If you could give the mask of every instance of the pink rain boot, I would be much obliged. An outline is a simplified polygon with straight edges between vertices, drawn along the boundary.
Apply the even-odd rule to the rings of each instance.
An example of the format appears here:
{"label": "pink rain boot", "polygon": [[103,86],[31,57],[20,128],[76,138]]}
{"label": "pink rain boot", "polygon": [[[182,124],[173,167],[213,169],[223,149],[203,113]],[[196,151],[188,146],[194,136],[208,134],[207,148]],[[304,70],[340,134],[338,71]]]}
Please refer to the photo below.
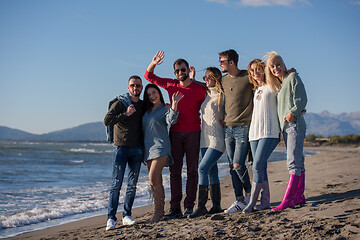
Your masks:
{"label": "pink rain boot", "polygon": [[287,208],[294,208],[295,206],[293,201],[295,197],[297,190],[300,178],[300,176],[297,176],[293,174],[290,174],[289,177],[288,184],[285,192],[284,197],[282,201],[278,207],[272,209],[272,211],[283,210]]}
{"label": "pink rain boot", "polygon": [[294,204],[296,205],[301,204],[305,204],[306,202],[304,194],[305,186],[305,171],[301,171],[301,174],[295,199],[294,200]]}

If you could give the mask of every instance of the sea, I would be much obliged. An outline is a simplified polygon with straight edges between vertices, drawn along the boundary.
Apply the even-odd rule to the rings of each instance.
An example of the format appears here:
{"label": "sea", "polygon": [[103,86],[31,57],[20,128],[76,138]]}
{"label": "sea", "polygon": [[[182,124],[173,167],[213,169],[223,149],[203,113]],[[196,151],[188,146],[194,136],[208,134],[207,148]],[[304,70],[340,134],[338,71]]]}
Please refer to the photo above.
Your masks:
{"label": "sea", "polygon": [[[0,140],[0,238],[12,237],[19,234],[42,229],[99,215],[107,214],[108,197],[111,182],[113,151],[115,146],[104,142],[48,142],[26,141],[8,141]],[[152,204],[151,191],[149,187],[148,173],[146,166],[142,165],[139,179],[134,207],[138,207]],[[163,168],[163,181],[167,200],[170,200],[170,185],[169,168]],[[229,174],[228,162],[225,153],[218,162],[220,176],[222,177]],[[275,150],[268,161],[281,161],[286,159],[285,150]],[[118,211],[122,211],[124,195],[127,181],[125,177],[121,193]],[[186,164],[184,164],[183,173],[183,184],[186,180]],[[305,155],[312,155],[318,153],[315,151],[304,151]]]}

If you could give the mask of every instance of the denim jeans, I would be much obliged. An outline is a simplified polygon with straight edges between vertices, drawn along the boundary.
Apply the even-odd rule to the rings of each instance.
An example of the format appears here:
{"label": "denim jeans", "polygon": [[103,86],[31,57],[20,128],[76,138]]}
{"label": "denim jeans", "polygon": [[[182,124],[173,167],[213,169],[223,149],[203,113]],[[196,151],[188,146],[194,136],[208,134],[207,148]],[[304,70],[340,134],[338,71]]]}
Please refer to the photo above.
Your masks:
{"label": "denim jeans", "polygon": [[201,152],[202,158],[199,165],[199,185],[220,184],[220,182],[218,174],[218,168],[217,163],[218,159],[222,156],[223,153],[212,148],[201,148]]}
{"label": "denim jeans", "polygon": [[304,141],[306,133],[306,130],[299,130],[298,131],[296,122],[291,122],[293,123],[287,123],[283,131],[283,136],[287,151],[287,167],[289,171],[290,174],[293,174],[299,176],[301,175],[301,171],[305,171],[304,161],[303,150]]}
{"label": "denim jeans", "polygon": [[108,208],[108,219],[117,220],[116,215],[117,210],[119,202],[120,191],[122,186],[123,181],[126,167],[126,163],[129,168],[127,179],[128,179],[126,193],[124,201],[124,209],[123,216],[131,216],[131,211],[133,204],[136,192],[136,186],[138,179],[142,160],[143,156],[142,148],[135,147],[131,147],[117,146],[114,152],[114,156],[112,179],[113,177],[112,185],[110,190]]}
{"label": "denim jeans", "polygon": [[[249,126],[238,126],[234,127],[226,126],[225,129],[225,138],[226,150],[230,169],[230,173],[235,194],[237,200],[240,200],[244,198],[243,189],[247,192],[251,192],[251,187],[249,175],[246,167],[245,163],[249,149],[248,135],[249,133]],[[234,168],[234,164],[239,164],[240,167],[236,169]]]}
{"label": "denim jeans", "polygon": [[253,157],[253,181],[257,183],[263,183],[264,181],[268,181],[267,170],[267,161],[273,151],[277,145],[280,139],[276,138],[262,138],[254,141],[250,141],[250,144]]}

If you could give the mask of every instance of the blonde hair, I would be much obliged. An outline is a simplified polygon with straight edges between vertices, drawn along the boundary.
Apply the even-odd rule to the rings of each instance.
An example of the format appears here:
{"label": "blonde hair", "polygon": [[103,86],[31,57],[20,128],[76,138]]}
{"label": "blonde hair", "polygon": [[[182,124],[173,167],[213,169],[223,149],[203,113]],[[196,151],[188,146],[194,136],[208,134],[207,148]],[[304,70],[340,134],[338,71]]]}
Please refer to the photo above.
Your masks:
{"label": "blonde hair", "polygon": [[283,66],[285,70],[286,73],[287,71],[287,69],[285,64],[282,58],[279,54],[274,51],[272,51],[267,53],[266,53],[264,57],[263,56],[263,61],[266,62],[265,72],[265,76],[269,85],[271,90],[274,91],[279,91],[281,88],[282,81],[277,77],[273,75],[272,71],[271,71],[270,67],[273,62],[275,58],[278,58]]}
{"label": "blonde hair", "polygon": [[222,74],[220,70],[218,68],[214,67],[209,67],[205,70],[208,71],[209,71],[209,78],[215,81],[215,90],[217,91],[218,95],[217,99],[214,100],[214,103],[218,105],[218,109],[220,109],[221,104],[224,99],[224,91],[222,85]]}
{"label": "blonde hair", "polygon": [[254,90],[256,90],[259,86],[258,82],[252,77],[251,70],[251,65],[253,64],[257,64],[259,69],[260,68],[261,68],[263,72],[263,79],[266,84],[267,84],[267,82],[265,76],[265,63],[259,59],[253,59],[248,65],[248,70],[249,82],[254,86],[253,89]]}

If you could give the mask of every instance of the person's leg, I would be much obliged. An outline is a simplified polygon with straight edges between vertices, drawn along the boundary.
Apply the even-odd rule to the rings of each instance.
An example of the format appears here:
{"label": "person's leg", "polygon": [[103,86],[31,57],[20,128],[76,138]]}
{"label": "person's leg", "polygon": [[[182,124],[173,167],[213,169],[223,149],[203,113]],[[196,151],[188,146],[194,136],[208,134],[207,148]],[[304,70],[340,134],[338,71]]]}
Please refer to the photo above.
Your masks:
{"label": "person's leg", "polygon": [[169,135],[171,143],[171,147],[172,155],[174,162],[169,168],[170,172],[170,186],[171,192],[170,209],[170,213],[165,216],[168,218],[178,217],[182,216],[180,203],[182,198],[182,176],[181,176],[183,164],[184,151],[182,139],[182,133],[170,131]]}
{"label": "person's leg", "polygon": [[117,210],[119,201],[120,190],[122,185],[123,180],[128,156],[128,149],[125,147],[119,147],[118,145],[114,151],[113,171],[112,176],[112,184],[110,189],[108,207],[108,219],[111,219],[115,221],[117,220],[116,215]]}
{"label": "person's leg", "polygon": [[275,148],[278,143],[278,139],[272,138],[264,138],[256,141],[251,141],[250,143],[254,161],[253,164],[253,182],[250,201],[244,211],[246,213],[252,212],[255,205],[257,201],[260,191],[266,187],[264,184],[266,180],[266,164],[269,157],[272,152]]}
{"label": "person's leg", "polygon": [[136,186],[137,184],[140,171],[141,164],[143,157],[142,149],[140,148],[131,147],[130,149],[129,147],[130,153],[128,160],[129,171],[128,176],[128,180],[126,193],[124,201],[124,208],[123,217],[127,216],[131,216],[131,212],[136,193]]}
{"label": "person's leg", "polygon": [[234,134],[235,142],[234,165],[234,169],[235,171],[238,175],[240,179],[244,189],[246,193],[245,196],[245,201],[247,204],[250,199],[251,185],[249,176],[247,168],[245,164],[247,156],[249,151],[250,145],[248,140],[249,126],[240,126],[235,128]]}
{"label": "person's leg", "polygon": [[154,212],[153,216],[150,220],[150,222],[156,222],[160,220],[164,215],[164,201],[165,197],[164,192],[164,188],[162,182],[162,171],[167,162],[167,157],[161,157],[154,159],[147,162],[148,163],[149,175],[149,179],[152,191],[153,191],[154,205]]}
{"label": "person's leg", "polygon": [[[298,134],[296,128],[296,123],[288,123],[283,132],[284,139],[287,149],[287,165],[289,172],[289,178],[287,187],[282,201],[278,207],[271,209],[274,211],[279,210],[283,210],[287,208],[295,208],[294,200],[296,195],[299,182],[301,173],[300,166],[297,156],[299,152],[299,149],[296,149],[300,146],[304,146],[298,142],[299,140]],[[302,156],[302,149],[301,154]]]}
{"label": "person's leg", "polygon": [[210,195],[212,202],[212,208],[207,212],[210,214],[218,213],[222,211],[221,204],[221,196],[220,181],[218,171],[218,167],[217,162],[222,155],[223,153],[216,150],[210,148],[210,154],[209,159],[213,159],[211,161],[213,164],[209,171],[210,191]]}
{"label": "person's leg", "polygon": [[243,194],[243,189],[241,181],[237,173],[235,172],[234,167],[234,162],[235,144],[235,140],[233,132],[233,127],[225,127],[225,136],[226,152],[229,164],[229,170],[235,195],[236,200],[239,201],[244,199]]}
{"label": "person's leg", "polygon": [[198,168],[199,160],[200,140],[200,131],[196,132],[183,133],[185,137],[184,140],[184,150],[186,157],[187,173],[186,192],[186,196],[184,202],[184,206],[187,211],[191,214],[193,209],[196,198],[197,189],[198,181]]}

